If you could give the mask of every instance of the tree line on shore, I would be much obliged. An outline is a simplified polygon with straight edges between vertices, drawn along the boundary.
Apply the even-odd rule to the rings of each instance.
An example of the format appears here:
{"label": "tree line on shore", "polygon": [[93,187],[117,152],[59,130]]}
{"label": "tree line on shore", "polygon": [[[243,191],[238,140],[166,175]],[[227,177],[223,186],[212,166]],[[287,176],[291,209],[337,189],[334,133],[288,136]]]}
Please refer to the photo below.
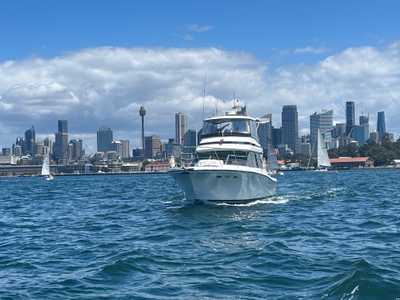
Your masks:
{"label": "tree line on shore", "polygon": [[392,164],[394,159],[400,159],[400,138],[396,141],[392,141],[388,138],[385,138],[381,144],[375,142],[370,140],[366,143],[364,145],[360,146],[353,144],[346,145],[337,149],[333,149],[329,150],[329,158],[346,157],[369,157],[373,161],[375,166],[381,166],[388,165]]}

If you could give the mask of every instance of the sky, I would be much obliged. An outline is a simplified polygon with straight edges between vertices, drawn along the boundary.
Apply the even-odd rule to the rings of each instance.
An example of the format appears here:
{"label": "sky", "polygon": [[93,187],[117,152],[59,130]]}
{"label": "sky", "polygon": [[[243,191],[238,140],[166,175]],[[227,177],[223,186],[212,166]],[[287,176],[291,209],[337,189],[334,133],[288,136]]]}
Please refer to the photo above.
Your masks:
{"label": "sky", "polygon": [[[400,102],[400,5],[400,1],[283,1],[127,1],[46,1],[16,1],[2,0],[0,4],[0,147],[9,146],[33,124],[40,139],[55,133],[58,119],[68,119],[71,136],[84,139],[88,152],[95,152],[96,128],[103,126],[112,127],[116,138],[130,139],[133,146],[139,146],[140,128],[138,109],[140,105],[146,106],[146,134],[159,134],[163,140],[174,136],[174,112],[181,111],[188,115],[190,128],[198,128],[203,117],[228,108],[234,94],[238,96],[254,117],[273,112],[273,123],[279,127],[281,107],[285,104],[298,104],[301,134],[308,132],[310,113],[324,109],[333,109],[335,122],[344,122],[344,102],[350,100],[355,101],[357,113],[370,114],[371,130],[376,127],[376,111],[386,111],[387,128],[398,136],[400,132],[400,116],[397,112]],[[203,101],[206,107],[203,115]]]}

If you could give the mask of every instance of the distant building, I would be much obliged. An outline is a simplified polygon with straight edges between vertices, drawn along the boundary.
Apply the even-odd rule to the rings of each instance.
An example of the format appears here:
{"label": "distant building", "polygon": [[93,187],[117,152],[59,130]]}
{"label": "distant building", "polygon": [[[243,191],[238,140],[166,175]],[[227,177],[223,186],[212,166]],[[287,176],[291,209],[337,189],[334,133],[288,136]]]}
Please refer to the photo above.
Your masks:
{"label": "distant building", "polygon": [[144,156],[143,149],[139,148],[136,148],[132,150],[132,158],[135,160],[143,160]]}
{"label": "distant building", "polygon": [[183,145],[184,143],[184,136],[186,132],[187,128],[187,119],[186,115],[180,112],[179,112],[175,114],[175,140],[177,144]]}
{"label": "distant building", "polygon": [[336,123],[334,129],[333,133],[333,137],[337,138],[342,137],[344,137],[346,134],[346,124],[344,123]]}
{"label": "distant building", "polygon": [[65,163],[65,162],[68,158],[68,124],[67,120],[59,120],[58,123],[58,131],[55,135],[54,153],[54,157],[57,161]]}
{"label": "distant building", "polygon": [[298,143],[298,118],[297,105],[284,105],[282,111],[282,143],[288,145],[291,150],[295,153]]}
{"label": "distant building", "polygon": [[145,166],[145,172],[166,172],[170,167],[170,165],[168,161],[156,161],[150,163]]}
{"label": "distant building", "polygon": [[[313,154],[315,154],[317,150],[318,129],[321,133],[326,139],[328,135],[328,132],[331,133],[333,129],[333,110],[323,112],[319,113],[315,113],[310,116],[310,142]],[[331,135],[332,134],[329,134],[330,137]],[[326,140],[328,143],[327,139]]]}
{"label": "distant building", "polygon": [[5,156],[10,156],[12,153],[11,148],[2,148],[2,155]]}
{"label": "distant building", "polygon": [[282,128],[274,128],[273,126],[272,131],[272,144],[273,148],[278,148],[278,146],[282,144]]}
{"label": "distant building", "polygon": [[273,142],[272,141],[272,114],[267,114],[259,118],[258,128],[257,126],[257,132],[260,144],[263,149],[264,153],[265,156],[272,147]]}
{"label": "distant building", "polygon": [[113,142],[113,132],[110,128],[104,127],[102,127],[98,129],[97,134],[97,151],[100,152],[104,152],[113,151],[112,140]]}
{"label": "distant building", "polygon": [[126,159],[130,157],[129,150],[129,140],[115,140],[112,142],[113,150],[117,152],[117,153],[121,159]]}
{"label": "distant building", "polygon": [[346,104],[346,135],[349,136],[351,132],[351,130],[355,124],[355,103],[352,101],[347,101]]}
{"label": "distant building", "polygon": [[146,136],[145,139],[145,145],[144,158],[147,159],[157,158],[161,156],[161,144],[160,137],[155,135],[151,135],[153,136]]}
{"label": "distant building", "polygon": [[34,156],[35,152],[35,143],[36,141],[35,130],[33,126],[31,128],[25,131],[25,136],[24,143],[25,141],[24,150],[24,154],[29,154],[33,156]]}
{"label": "distant building", "polygon": [[43,142],[45,149],[45,154],[47,155],[53,153],[53,143],[51,139],[47,137],[43,140]]}
{"label": "distant building", "polygon": [[376,132],[371,132],[369,137],[369,141],[376,143],[378,143],[379,139],[378,141],[378,133]]}
{"label": "distant building", "polygon": [[332,166],[332,168],[339,169],[357,168],[366,167],[372,167],[374,162],[370,160],[369,157],[340,157],[338,158],[334,158],[330,159],[330,162]]}
{"label": "distant building", "polygon": [[164,157],[168,158],[172,156],[173,156],[176,158],[182,157],[181,156],[182,150],[182,146],[176,143],[175,142],[172,138],[168,140],[168,143],[165,143],[164,146]]}
{"label": "distant building", "polygon": [[198,143],[197,142],[197,134],[196,130],[192,129],[188,129],[190,130],[187,130],[184,136],[184,146],[187,147],[196,147]]}
{"label": "distant building", "polygon": [[299,149],[300,147],[299,152],[300,154],[305,156],[308,157],[311,155],[311,144],[307,142],[303,142],[305,143],[300,143]]}
{"label": "distant building", "polygon": [[39,141],[36,142],[35,147],[35,153],[36,155],[42,157],[40,156],[44,156],[47,152],[44,152],[47,150],[44,145],[44,142],[39,140]]}
{"label": "distant building", "polygon": [[351,137],[357,141],[360,146],[364,145],[367,142],[369,138],[369,118],[366,116],[360,116],[360,125],[354,125],[351,132]]}
{"label": "distant building", "polygon": [[83,145],[83,141],[80,139],[74,139],[69,142],[69,160],[72,161],[78,161],[82,158],[84,154]]}
{"label": "distant building", "polygon": [[385,112],[384,114],[384,111],[380,111],[379,113],[378,111],[377,122],[377,129],[378,139],[380,143],[382,143],[386,133]]}

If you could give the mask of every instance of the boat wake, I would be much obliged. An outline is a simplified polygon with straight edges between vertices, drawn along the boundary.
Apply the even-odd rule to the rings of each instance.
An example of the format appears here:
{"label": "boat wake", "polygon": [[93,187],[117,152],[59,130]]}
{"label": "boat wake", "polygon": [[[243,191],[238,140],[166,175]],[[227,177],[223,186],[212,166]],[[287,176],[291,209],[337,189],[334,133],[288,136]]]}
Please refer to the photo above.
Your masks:
{"label": "boat wake", "polygon": [[273,196],[267,198],[253,201],[246,203],[238,203],[220,202],[216,203],[211,201],[204,201],[203,203],[207,205],[215,206],[236,207],[250,207],[258,205],[267,204],[284,204],[290,201],[286,198],[282,196]]}

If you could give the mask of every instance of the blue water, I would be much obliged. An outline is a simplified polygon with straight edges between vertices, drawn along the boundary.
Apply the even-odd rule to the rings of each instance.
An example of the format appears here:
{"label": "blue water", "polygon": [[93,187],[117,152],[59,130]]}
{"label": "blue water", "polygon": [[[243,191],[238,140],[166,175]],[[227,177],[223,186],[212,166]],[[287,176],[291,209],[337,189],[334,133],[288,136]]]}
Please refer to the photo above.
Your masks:
{"label": "blue water", "polygon": [[279,179],[279,191],[276,197],[250,205],[228,206],[187,205],[183,200],[183,195],[169,175],[58,177],[52,183],[39,178],[0,178],[0,299],[400,299],[400,171],[381,170],[332,173],[302,172],[287,173]]}

